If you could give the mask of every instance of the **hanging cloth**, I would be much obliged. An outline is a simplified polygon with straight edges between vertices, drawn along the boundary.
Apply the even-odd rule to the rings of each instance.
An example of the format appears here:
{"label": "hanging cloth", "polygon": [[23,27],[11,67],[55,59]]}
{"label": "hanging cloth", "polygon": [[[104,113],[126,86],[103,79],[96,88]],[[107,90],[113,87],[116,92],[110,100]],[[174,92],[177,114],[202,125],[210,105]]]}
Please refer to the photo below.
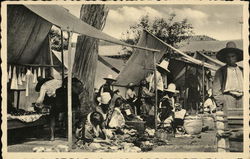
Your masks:
{"label": "hanging cloth", "polygon": [[45,78],[45,67],[43,67],[42,76],[42,78]]}
{"label": "hanging cloth", "polygon": [[26,90],[25,95],[28,96],[29,96],[29,87],[30,77],[32,74],[31,70],[28,69],[26,75],[25,74],[26,78]]}
{"label": "hanging cloth", "polygon": [[25,68],[23,68],[22,75],[22,81],[25,82],[26,81]]}
{"label": "hanging cloth", "polygon": [[11,81],[11,89],[18,89],[18,84],[16,71],[16,67],[14,65],[13,72],[13,77]]}
{"label": "hanging cloth", "polygon": [[11,65],[10,64],[9,69],[8,79],[11,79],[12,73]]}
{"label": "hanging cloth", "polygon": [[22,80],[21,69],[19,67],[18,80],[18,85],[22,85]]}
{"label": "hanging cloth", "polygon": [[33,82],[34,84],[37,83],[37,72],[35,68],[34,71]]}
{"label": "hanging cloth", "polygon": [[41,68],[39,66],[37,76],[38,77],[42,76],[41,75]]}

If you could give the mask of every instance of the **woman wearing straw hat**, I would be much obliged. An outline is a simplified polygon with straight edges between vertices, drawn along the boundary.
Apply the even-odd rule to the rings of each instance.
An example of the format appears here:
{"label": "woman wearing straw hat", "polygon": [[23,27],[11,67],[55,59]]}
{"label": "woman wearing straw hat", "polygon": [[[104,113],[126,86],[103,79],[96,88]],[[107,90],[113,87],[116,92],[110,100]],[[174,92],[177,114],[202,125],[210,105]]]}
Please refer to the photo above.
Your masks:
{"label": "woman wearing straw hat", "polygon": [[217,70],[215,76],[213,83],[213,93],[216,103],[219,108],[223,109],[224,112],[226,112],[228,108],[243,108],[242,104],[243,88],[243,74],[242,69],[237,66],[236,62],[242,61],[243,59],[243,51],[237,48],[235,43],[233,42],[229,42],[226,44],[226,48],[221,49],[216,55],[217,59],[225,63],[226,63],[226,65]]}

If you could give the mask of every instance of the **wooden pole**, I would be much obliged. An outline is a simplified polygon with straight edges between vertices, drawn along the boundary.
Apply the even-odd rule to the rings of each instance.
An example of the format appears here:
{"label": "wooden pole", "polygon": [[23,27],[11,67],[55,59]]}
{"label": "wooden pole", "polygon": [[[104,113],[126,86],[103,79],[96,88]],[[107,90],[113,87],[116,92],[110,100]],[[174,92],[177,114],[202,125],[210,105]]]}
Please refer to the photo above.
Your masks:
{"label": "wooden pole", "polygon": [[71,50],[72,52],[71,44],[72,36],[72,32],[68,32],[69,37],[68,54],[68,82],[67,89],[68,95],[67,93],[68,103],[68,143],[70,150],[72,147],[72,72],[71,55]]}
{"label": "wooden pole", "polygon": [[157,78],[156,71],[157,73],[156,67],[156,63],[155,52],[153,52],[153,56],[154,70],[154,81],[155,95],[155,107],[154,111],[155,121],[155,130],[157,130],[157,115],[158,101],[157,86],[157,82],[156,84],[157,80]]}
{"label": "wooden pole", "polygon": [[185,90],[184,99],[184,105],[187,111],[188,109],[187,110],[188,106],[187,103],[188,105],[187,100],[187,89],[188,91],[187,84],[187,73],[188,67],[186,63],[185,64],[185,68],[184,81],[185,82],[184,85]]}
{"label": "wooden pole", "polygon": [[204,109],[205,95],[205,71],[204,66],[204,62],[203,60],[202,71],[202,103]]}
{"label": "wooden pole", "polygon": [[64,50],[63,43],[63,31],[61,28],[61,55],[62,69],[62,81],[64,78],[64,55],[63,48]]}

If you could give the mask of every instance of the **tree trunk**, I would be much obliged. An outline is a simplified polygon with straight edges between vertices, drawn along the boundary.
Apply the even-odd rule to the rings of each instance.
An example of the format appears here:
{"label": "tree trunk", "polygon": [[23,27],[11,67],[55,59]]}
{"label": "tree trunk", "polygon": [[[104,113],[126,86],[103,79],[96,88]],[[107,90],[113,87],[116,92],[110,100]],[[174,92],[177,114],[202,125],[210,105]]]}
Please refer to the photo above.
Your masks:
{"label": "tree trunk", "polygon": [[[76,47],[76,51],[75,56],[73,68],[73,76],[76,77],[82,81],[84,86],[84,91],[81,95],[81,111],[84,115],[85,114],[89,113],[92,109],[94,104],[94,86],[96,70],[97,66],[98,54],[98,50],[99,40],[85,36],[80,35],[82,36],[78,36]],[[92,26],[100,30],[102,30],[105,24],[106,18],[108,13],[108,9],[103,5],[82,5],[80,13],[80,19]]]}

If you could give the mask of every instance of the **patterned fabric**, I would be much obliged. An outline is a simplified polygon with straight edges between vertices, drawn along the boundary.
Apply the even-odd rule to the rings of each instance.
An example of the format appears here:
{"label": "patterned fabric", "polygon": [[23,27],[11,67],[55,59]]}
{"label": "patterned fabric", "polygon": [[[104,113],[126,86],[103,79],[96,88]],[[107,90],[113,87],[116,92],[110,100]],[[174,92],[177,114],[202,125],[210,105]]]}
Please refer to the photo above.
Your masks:
{"label": "patterned fabric", "polygon": [[11,116],[13,115],[8,116],[8,120],[11,119],[17,119],[23,122],[29,123],[27,122],[33,122],[39,119],[44,115],[40,114],[35,114],[33,115],[29,115],[15,116]]}

